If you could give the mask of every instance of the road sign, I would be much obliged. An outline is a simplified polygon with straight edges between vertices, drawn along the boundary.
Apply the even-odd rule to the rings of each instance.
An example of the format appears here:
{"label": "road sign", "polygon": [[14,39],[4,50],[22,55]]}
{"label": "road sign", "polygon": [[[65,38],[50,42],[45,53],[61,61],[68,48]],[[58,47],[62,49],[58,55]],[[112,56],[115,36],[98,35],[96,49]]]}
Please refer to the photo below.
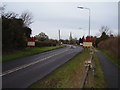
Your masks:
{"label": "road sign", "polygon": [[91,47],[92,46],[92,42],[83,42],[83,46],[86,47]]}
{"label": "road sign", "polygon": [[30,37],[29,39],[28,37],[27,44],[27,48],[31,48],[35,47],[35,42],[36,38],[34,37]]}
{"label": "road sign", "polygon": [[35,46],[35,42],[30,41],[30,42],[27,43],[27,46]]}

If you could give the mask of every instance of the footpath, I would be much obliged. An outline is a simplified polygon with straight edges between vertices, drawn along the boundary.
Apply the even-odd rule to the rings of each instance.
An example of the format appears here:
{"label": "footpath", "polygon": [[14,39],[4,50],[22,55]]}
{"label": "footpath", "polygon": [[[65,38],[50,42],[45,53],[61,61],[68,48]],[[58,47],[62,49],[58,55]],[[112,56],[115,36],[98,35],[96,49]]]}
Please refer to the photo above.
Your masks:
{"label": "footpath", "polygon": [[107,82],[108,88],[119,88],[120,90],[120,78],[119,80],[120,76],[120,68],[119,68],[111,62],[112,61],[108,59],[110,58],[108,58],[100,51],[96,50],[96,52],[99,58],[101,66],[102,67],[106,82]]}

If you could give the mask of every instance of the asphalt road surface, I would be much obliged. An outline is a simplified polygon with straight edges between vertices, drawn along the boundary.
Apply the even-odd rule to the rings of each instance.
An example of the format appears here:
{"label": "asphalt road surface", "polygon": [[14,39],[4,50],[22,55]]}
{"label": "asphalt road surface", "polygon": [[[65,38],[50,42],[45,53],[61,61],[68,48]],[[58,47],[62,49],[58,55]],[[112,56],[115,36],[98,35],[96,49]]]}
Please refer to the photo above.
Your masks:
{"label": "asphalt road surface", "polygon": [[3,73],[1,75],[0,73],[0,77],[2,77],[2,88],[26,88],[34,82],[37,82],[35,81],[39,80],[54,70],[58,67],[63,64],[69,60],[78,53],[82,51],[82,48],[81,47],[77,47],[77,46],[73,48],[72,48],[69,46],[62,48],[46,52],[31,56],[29,56],[22,58],[18,59],[3,63],[2,66]]}
{"label": "asphalt road surface", "polygon": [[103,70],[104,74],[108,87],[109,88],[120,88],[120,84],[119,86],[120,82],[119,80],[120,76],[120,69],[118,69],[118,67],[111,62],[112,61],[108,59],[102,52],[98,51],[96,51],[98,56],[99,56],[101,65]]}

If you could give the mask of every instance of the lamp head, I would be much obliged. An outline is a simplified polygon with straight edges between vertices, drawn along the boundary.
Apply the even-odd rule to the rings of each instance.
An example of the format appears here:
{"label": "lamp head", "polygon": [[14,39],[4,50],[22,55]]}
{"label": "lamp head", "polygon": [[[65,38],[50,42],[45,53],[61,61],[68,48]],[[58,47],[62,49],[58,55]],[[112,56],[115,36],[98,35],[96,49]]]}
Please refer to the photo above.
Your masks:
{"label": "lamp head", "polygon": [[76,8],[84,9],[84,7],[79,6]]}

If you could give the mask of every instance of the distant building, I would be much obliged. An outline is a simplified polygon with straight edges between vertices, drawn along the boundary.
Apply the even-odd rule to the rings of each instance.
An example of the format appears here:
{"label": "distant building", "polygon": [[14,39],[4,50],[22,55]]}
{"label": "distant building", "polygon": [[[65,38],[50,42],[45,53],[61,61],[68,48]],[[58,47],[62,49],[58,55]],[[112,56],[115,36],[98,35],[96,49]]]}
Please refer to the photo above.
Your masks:
{"label": "distant building", "polygon": [[69,44],[72,44],[72,39],[73,41],[72,37],[72,33],[70,32],[69,40]]}
{"label": "distant building", "polygon": [[72,33],[70,31],[70,35],[69,40],[72,41]]}

